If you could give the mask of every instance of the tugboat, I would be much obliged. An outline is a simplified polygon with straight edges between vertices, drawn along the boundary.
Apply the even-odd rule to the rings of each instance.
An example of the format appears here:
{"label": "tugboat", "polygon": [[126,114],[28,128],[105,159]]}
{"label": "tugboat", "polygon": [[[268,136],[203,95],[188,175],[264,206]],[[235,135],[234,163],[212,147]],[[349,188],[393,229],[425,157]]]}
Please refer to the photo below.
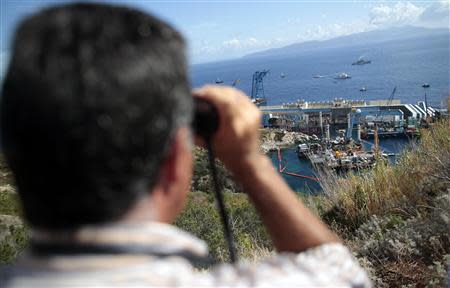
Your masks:
{"label": "tugboat", "polygon": [[371,60],[367,60],[367,61],[362,58],[364,57],[360,57],[357,61],[352,63],[352,65],[361,65],[370,64],[371,62]]}
{"label": "tugboat", "polygon": [[[299,158],[310,158],[311,156],[321,154],[321,152],[323,148],[321,144],[322,143],[316,142],[311,142],[307,143],[303,143],[298,145],[297,148],[297,154]],[[314,135],[312,135],[316,137],[310,137],[312,141],[319,141],[318,137]]]}
{"label": "tugboat", "polygon": [[299,158],[307,158],[310,151],[309,146],[307,144],[303,143],[304,144],[299,144],[297,147],[297,153]]}
{"label": "tugboat", "polygon": [[343,72],[339,74],[333,79],[343,80],[352,78],[351,77],[349,74]]}
{"label": "tugboat", "polygon": [[266,104],[266,99],[264,98],[253,98],[251,99],[252,103],[253,103],[258,106],[263,105],[261,104]]}

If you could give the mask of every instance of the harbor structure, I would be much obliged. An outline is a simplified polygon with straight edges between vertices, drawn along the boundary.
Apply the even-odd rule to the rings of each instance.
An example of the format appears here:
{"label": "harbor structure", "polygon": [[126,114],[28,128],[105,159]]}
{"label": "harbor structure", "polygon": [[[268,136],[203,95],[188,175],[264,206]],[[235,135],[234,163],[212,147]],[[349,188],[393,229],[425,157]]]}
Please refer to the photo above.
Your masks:
{"label": "harbor structure", "polygon": [[[337,98],[330,101],[307,101],[301,100],[291,103],[285,103],[281,105],[264,106],[260,106],[263,116],[263,126],[281,128],[291,131],[296,131],[328,137],[326,125],[330,127],[347,130],[346,135],[352,136],[354,132],[362,137],[373,136],[373,130],[377,126],[379,137],[399,135],[406,132],[413,133],[423,121],[435,116],[437,111],[433,108],[426,105],[423,101],[416,104],[402,104],[399,99],[379,100],[366,101],[362,100],[348,100],[341,98]],[[359,125],[359,130],[354,128]],[[356,134],[355,138],[360,138]]]}

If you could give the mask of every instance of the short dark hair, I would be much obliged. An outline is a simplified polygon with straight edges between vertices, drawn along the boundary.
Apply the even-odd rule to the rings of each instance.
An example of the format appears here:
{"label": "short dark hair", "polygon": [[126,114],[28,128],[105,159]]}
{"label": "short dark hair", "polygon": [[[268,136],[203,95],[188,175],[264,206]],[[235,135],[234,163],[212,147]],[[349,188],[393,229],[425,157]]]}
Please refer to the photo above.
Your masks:
{"label": "short dark hair", "polygon": [[167,24],[150,15],[130,8],[107,5],[78,3],[48,8],[24,20],[16,32],[11,60],[3,86],[1,112],[1,128],[4,153],[8,163],[13,172],[28,222],[33,226],[51,229],[72,229],[82,225],[114,221],[124,215],[142,194],[149,193],[158,176],[158,172],[176,128],[190,123],[192,103],[188,81],[184,41],[181,35]]}

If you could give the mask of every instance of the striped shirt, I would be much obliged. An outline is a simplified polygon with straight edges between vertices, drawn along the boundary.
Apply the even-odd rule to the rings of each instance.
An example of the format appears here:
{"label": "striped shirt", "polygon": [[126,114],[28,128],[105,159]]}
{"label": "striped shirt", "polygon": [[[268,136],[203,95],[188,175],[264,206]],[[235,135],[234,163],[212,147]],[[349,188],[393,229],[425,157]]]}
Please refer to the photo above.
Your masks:
{"label": "striped shirt", "polygon": [[[291,287],[296,286],[319,287],[370,287],[371,285],[365,272],[358,264],[346,247],[338,243],[321,245],[301,253],[285,253],[275,254],[256,263],[241,261],[234,265],[223,263],[214,265],[207,269],[199,269],[195,267],[197,260],[207,259],[208,251],[207,246],[204,242],[188,233],[168,224],[155,223],[141,224],[114,224],[80,229],[74,232],[56,233],[41,231],[33,231],[31,237],[35,250],[30,249],[21,256],[16,264],[0,269],[0,287],[110,287],[185,286],[189,287],[210,286],[268,286]],[[63,250],[67,247],[78,247],[78,249]]]}

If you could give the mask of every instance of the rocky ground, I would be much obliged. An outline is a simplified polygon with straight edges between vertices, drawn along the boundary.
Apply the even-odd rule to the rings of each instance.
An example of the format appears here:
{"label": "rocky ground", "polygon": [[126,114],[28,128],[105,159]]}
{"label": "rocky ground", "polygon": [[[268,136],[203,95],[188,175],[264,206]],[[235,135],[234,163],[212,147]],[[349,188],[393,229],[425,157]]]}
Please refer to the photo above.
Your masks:
{"label": "rocky ground", "polygon": [[311,136],[298,132],[291,132],[281,129],[271,129],[265,128],[261,130],[261,145],[260,143],[261,152],[264,154],[279,148],[284,148],[298,144],[304,143],[309,141],[314,138],[317,139],[315,135]]}

